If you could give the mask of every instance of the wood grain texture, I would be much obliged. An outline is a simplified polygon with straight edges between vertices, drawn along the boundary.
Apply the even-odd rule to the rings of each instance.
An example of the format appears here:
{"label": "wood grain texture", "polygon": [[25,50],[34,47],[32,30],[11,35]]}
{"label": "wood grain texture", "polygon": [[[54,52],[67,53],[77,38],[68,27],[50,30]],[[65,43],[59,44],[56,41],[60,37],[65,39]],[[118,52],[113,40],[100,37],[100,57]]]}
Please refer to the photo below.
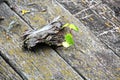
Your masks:
{"label": "wood grain texture", "polygon": [[[120,42],[120,21],[118,17],[119,16],[115,16],[115,13],[107,4],[110,4],[111,5],[112,3],[112,1],[114,6],[115,2],[115,1],[109,0],[110,1],[106,0],[107,1],[101,0],[88,1],[84,0],[70,0],[68,3],[63,1],[58,1],[68,10],[77,18],[87,27],[97,36],[100,40],[112,50],[120,57],[120,44],[119,46]],[[118,4],[117,2],[117,0],[116,1],[116,4]],[[105,4],[106,1],[108,3],[106,4]],[[73,6],[74,4],[74,7],[72,7]],[[118,6],[120,5],[117,5],[117,7]],[[109,3],[111,2],[111,4]],[[71,10],[71,6],[72,8]]]}
{"label": "wood grain texture", "polygon": [[7,64],[6,63],[2,58],[1,56],[0,59],[0,80],[22,80],[22,79],[11,67]]}
{"label": "wood grain texture", "polygon": [[120,21],[120,7],[119,3],[120,5],[120,0],[101,0],[103,4],[107,4],[114,12],[116,16],[116,18],[117,16]]}
{"label": "wood grain texture", "polygon": [[[101,64],[102,65],[104,65],[105,70],[105,74],[109,75],[109,74],[106,74],[110,72],[112,73],[109,73],[114,75],[115,79],[119,79],[120,73],[119,75],[120,69],[119,71],[120,64],[118,64],[120,58],[119,57],[116,59],[115,53],[118,57],[119,56],[120,50],[119,52],[120,47],[119,44],[120,44],[119,39],[120,41],[120,35],[119,31],[120,25],[119,21],[116,16],[115,16],[113,12],[106,4],[102,4],[102,1],[100,0],[96,0],[92,2],[85,0],[69,0],[69,2],[62,1],[58,1],[68,10],[77,18],[87,27],[89,27],[89,28],[92,32],[93,33],[101,40],[104,45],[100,47],[97,45],[102,44],[97,41],[97,42],[94,41],[97,46],[96,45],[96,49],[94,45],[95,52],[92,52],[92,50],[90,50],[91,54],[95,53],[95,55],[98,60]],[[89,42],[85,40],[87,39],[83,39],[85,42],[89,44],[89,43]],[[87,46],[84,45],[86,49],[88,49]],[[119,67],[115,69],[115,66]],[[109,77],[111,80],[113,77],[110,78],[110,76]],[[74,8],[72,7],[74,4]],[[95,37],[91,37],[92,39]],[[90,43],[90,44],[94,44],[92,43]],[[116,63],[113,62],[116,61]],[[89,31],[85,32],[86,33]],[[92,60],[87,60],[90,61]],[[118,69],[117,71],[115,70]],[[89,59],[88,57],[87,59]],[[98,71],[99,73],[99,70]]]}
{"label": "wood grain texture", "polygon": [[[30,28],[22,19],[11,10],[10,9],[5,3],[1,3],[3,4],[0,4],[0,16],[4,16],[5,18],[4,20],[0,22],[0,49],[1,53],[0,54],[14,69],[24,80],[82,80],[82,79],[67,63],[53,50],[50,47],[42,46],[33,52],[29,51],[24,51],[21,46],[22,41],[21,43],[20,37],[25,30]],[[17,21],[16,22],[10,30],[11,31],[6,32],[5,29],[8,29],[9,24],[13,21]]]}
{"label": "wood grain texture", "polygon": [[[77,33],[73,32],[73,33],[75,37],[75,45],[67,49],[63,48],[57,48],[56,51],[61,56],[68,62],[68,64],[72,66],[79,74],[83,75],[86,79],[99,80],[119,80],[120,73],[119,75],[120,69],[119,71],[120,65],[120,58],[114,54],[114,52],[103,44],[102,44],[98,38],[92,34],[90,30],[83,25],[84,22],[82,20],[82,23],[80,22],[75,18],[66,10],[58,3],[54,0],[51,1],[47,0],[42,1],[40,0],[36,0],[33,2],[30,0],[22,2],[16,2],[16,4],[18,9],[15,9],[15,11],[29,23],[30,23],[31,26],[36,27],[40,27],[46,24],[48,23],[46,22],[57,16],[63,16],[62,19],[63,22],[66,22],[73,23],[78,26],[79,26],[79,33]],[[21,15],[20,11],[23,9],[27,9],[31,11],[30,13],[25,15]],[[67,6],[67,8],[70,7],[70,10],[72,7],[74,11],[75,7],[72,5],[76,3],[74,2],[73,3],[67,0],[62,2],[68,2],[65,4],[69,4],[69,2],[72,6]],[[87,6],[83,4],[88,4],[83,0],[82,8],[87,8]],[[47,10],[46,11],[38,10],[42,8]],[[28,4],[30,4],[33,6],[28,6]],[[91,9],[90,11],[87,12],[91,12]],[[78,11],[80,10],[75,10]],[[19,8],[19,12],[18,10]],[[87,23],[86,21],[85,23]],[[38,7],[35,7],[36,6]]]}

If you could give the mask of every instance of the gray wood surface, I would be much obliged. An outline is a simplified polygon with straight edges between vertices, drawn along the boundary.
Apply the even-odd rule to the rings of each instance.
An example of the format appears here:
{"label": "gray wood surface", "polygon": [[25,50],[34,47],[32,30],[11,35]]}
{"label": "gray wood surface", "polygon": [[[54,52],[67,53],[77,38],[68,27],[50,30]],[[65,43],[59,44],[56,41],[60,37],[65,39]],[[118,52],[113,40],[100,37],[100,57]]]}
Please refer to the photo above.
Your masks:
{"label": "gray wood surface", "polygon": [[1,56],[0,59],[0,80],[22,80],[22,78],[9,66],[2,58]]}
{"label": "gray wood surface", "polygon": [[[111,63],[111,61],[114,61],[115,58],[116,60],[115,55],[117,55],[118,56],[118,60],[119,60],[120,54],[120,41],[119,43],[120,37],[120,31],[119,33],[120,27],[120,22],[118,16],[115,16],[114,11],[109,8],[111,7],[108,7],[109,2],[112,2],[107,0],[106,0],[107,4],[101,3],[103,2],[101,0],[97,0],[92,2],[93,3],[92,5],[90,1],[82,0],[69,0],[68,2],[66,1],[58,1],[68,10],[77,18],[87,27],[96,35],[94,36],[97,36],[104,45],[105,43],[104,47],[102,46],[100,47],[105,49],[105,52],[102,48],[100,51],[100,48],[97,48],[93,47],[95,48],[97,52],[94,52],[99,56],[95,56],[98,58],[99,62],[103,65],[107,64],[104,68],[106,67],[106,72],[108,69],[108,73],[110,69],[110,72],[112,72],[115,76],[119,77],[115,79],[119,79],[120,75],[120,73],[119,75],[120,69],[119,71],[120,63],[119,65],[120,62],[118,61],[115,63],[114,62]],[[116,71],[111,64],[112,64],[115,66],[114,64],[116,64],[117,64],[118,68],[117,73]],[[95,44],[99,44],[98,42]],[[110,68],[110,66],[111,67],[111,71]],[[112,50],[112,55],[111,53]],[[114,54],[114,58],[113,57]]]}
{"label": "gray wood surface", "polygon": [[[94,12],[90,9],[87,10],[88,6],[85,4],[89,4],[83,0],[81,2],[77,0],[75,0],[67,1],[69,0],[63,1],[65,5],[64,6],[74,15],[72,15],[61,5],[54,0],[51,1],[47,0],[36,0],[33,2],[30,0],[26,0],[28,1],[23,1],[11,3],[13,7],[15,12],[25,20],[28,24],[34,28],[40,28],[48,23],[47,21],[51,20],[59,15],[64,17],[61,18],[63,22],[67,22],[72,23],[78,26],[79,28],[79,33],[73,32],[73,34],[75,37],[75,45],[67,49],[63,48],[60,48],[54,49],[71,67],[80,75],[85,79],[98,80],[119,80],[120,72],[119,74],[120,62],[120,58],[115,54],[119,54],[113,49],[112,51],[112,48],[108,46],[107,41],[105,45],[102,37],[102,42],[92,33],[100,34],[98,28],[101,28],[101,26],[104,21],[101,18],[101,16],[99,20],[99,15],[95,14],[97,13],[92,14]],[[30,10],[30,13],[23,15],[19,12],[23,9]],[[76,16],[81,13],[79,11],[85,9],[85,14],[83,10],[83,14],[81,14],[83,16]],[[109,21],[111,19],[107,19],[108,21],[108,23],[105,23],[109,30]],[[81,20],[79,22],[74,16],[75,16]],[[92,28],[92,27],[94,28],[90,31],[87,27]],[[94,11],[97,10],[99,10],[100,9],[96,7]],[[116,20],[115,24],[120,24]],[[113,19],[117,20],[118,19],[115,17]],[[97,27],[98,31],[95,31],[95,30]],[[115,49],[119,50],[116,46]],[[83,4],[77,4],[78,2]],[[92,15],[86,16],[88,14],[90,14]],[[92,17],[88,18],[90,17],[89,16],[94,16]],[[93,23],[90,22],[94,21],[93,22]],[[95,26],[100,26],[98,27]],[[101,21],[102,20],[102,24]]]}
{"label": "gray wood surface", "polygon": [[[112,10],[114,5],[115,6],[119,9],[119,5],[116,5],[120,3],[119,0],[117,1],[118,0],[113,1],[115,0],[95,0],[91,1],[85,0],[69,0],[69,2],[60,0],[57,0],[68,10],[77,18],[87,27],[93,32],[91,33],[94,33],[101,41],[102,42],[109,48],[117,55],[120,57],[120,22],[119,15],[117,16],[115,16],[115,12],[116,11]],[[120,14],[119,11],[118,9],[118,14]]]}
{"label": "gray wood surface", "polygon": [[[21,42],[22,44],[20,37],[23,33],[26,30],[30,28],[23,20],[4,3],[0,4],[0,16],[6,17],[5,18],[4,20],[0,22],[0,51],[1,51],[0,55],[5,59],[7,63],[9,63],[14,70],[25,80],[83,80],[78,74],[78,73],[73,70],[61,57],[53,50],[49,47],[45,46],[43,46],[39,48],[33,52],[29,51],[24,51],[21,46]],[[16,21],[16,23],[12,25],[14,27],[10,29],[8,27],[11,22],[13,23],[13,21]],[[7,31],[7,32],[5,31],[6,29]],[[9,29],[10,31],[7,30]]]}

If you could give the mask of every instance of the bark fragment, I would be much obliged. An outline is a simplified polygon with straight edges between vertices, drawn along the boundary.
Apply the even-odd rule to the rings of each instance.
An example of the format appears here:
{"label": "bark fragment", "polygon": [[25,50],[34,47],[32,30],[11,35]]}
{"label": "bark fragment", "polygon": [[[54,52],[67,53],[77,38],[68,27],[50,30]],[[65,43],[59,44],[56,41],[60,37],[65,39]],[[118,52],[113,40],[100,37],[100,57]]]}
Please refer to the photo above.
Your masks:
{"label": "bark fragment", "polygon": [[39,43],[43,43],[48,45],[51,46],[51,45],[56,46],[61,46],[61,44],[64,40],[64,31],[63,33],[64,29],[62,27],[62,23],[60,21],[56,21],[54,22],[53,22],[47,25],[40,29],[36,30],[30,30],[25,32],[23,36],[23,47],[28,48],[29,49],[34,47]]}

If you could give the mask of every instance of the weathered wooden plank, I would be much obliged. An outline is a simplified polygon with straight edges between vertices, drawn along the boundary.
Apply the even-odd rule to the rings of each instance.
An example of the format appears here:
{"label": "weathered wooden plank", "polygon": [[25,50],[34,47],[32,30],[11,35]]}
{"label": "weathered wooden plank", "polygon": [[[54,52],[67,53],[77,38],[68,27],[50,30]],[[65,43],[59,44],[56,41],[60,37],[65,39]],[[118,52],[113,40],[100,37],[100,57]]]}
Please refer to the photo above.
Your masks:
{"label": "weathered wooden plank", "polygon": [[120,21],[120,7],[119,3],[120,5],[120,0],[101,0],[103,4],[106,4],[115,12],[116,18],[117,16]]}
{"label": "weathered wooden plank", "polygon": [[0,57],[0,80],[22,80],[22,79],[10,66],[3,60],[1,56]]}
{"label": "weathered wooden plank", "polygon": [[[23,2],[21,1],[16,4],[18,9],[16,10],[15,11],[20,15],[27,21],[29,21],[32,26],[37,27],[42,26],[40,25],[45,25],[47,20],[50,19],[54,18],[54,17],[59,15],[64,17],[62,20],[65,22],[73,23],[77,25],[80,29],[79,33],[75,33],[73,32],[76,37],[75,38],[76,42],[75,46],[71,47],[67,49],[61,48],[57,48],[56,51],[72,66],[78,73],[83,75],[86,79],[99,80],[114,80],[119,79],[120,73],[119,75],[120,62],[120,58],[114,54],[114,52],[109,49],[103,44],[81,23],[68,12],[60,5],[57,2],[53,1],[46,0],[42,1],[41,0],[37,1],[37,0],[33,2],[30,0]],[[25,9],[25,8],[29,10],[38,10],[37,8],[42,7],[48,9],[44,12],[39,11],[35,12],[32,12],[23,16],[20,14],[20,10]],[[34,3],[37,7],[34,7],[33,5],[30,7],[29,8],[28,3],[30,4]],[[19,12],[18,10],[19,8]]]}
{"label": "weathered wooden plank", "polygon": [[[103,60],[102,61],[102,64],[102,65],[106,64],[107,65],[103,67],[106,68],[109,72],[113,72],[111,73],[109,73],[114,75],[114,77],[116,76],[115,80],[116,79],[119,79],[120,74],[118,74],[120,70],[115,71],[117,70],[112,66],[112,65],[120,67],[120,63],[118,66],[119,60],[118,62],[119,58],[118,59],[117,61],[114,54],[115,51],[115,53],[119,56],[120,50],[119,52],[120,47],[119,42],[120,38],[119,37],[120,35],[119,30],[120,26],[118,25],[120,25],[119,21],[114,15],[108,6],[103,4],[98,4],[101,3],[101,0],[97,0],[93,1],[92,5],[91,2],[90,2],[86,0],[72,0],[69,2],[74,3],[75,7],[76,5],[77,7],[82,5],[83,6],[78,8],[80,8],[79,11],[78,11],[74,14],[73,15],[77,17],[86,27],[89,27],[92,32],[103,42],[114,51],[114,52],[111,52],[110,50],[102,46],[101,47],[96,49],[94,45],[94,49],[95,48],[97,52],[94,53],[99,53],[97,55],[98,60]],[[65,5],[64,6],[66,5],[70,7],[72,6],[68,3],[64,2]],[[67,7],[65,8],[67,9],[72,13],[71,11],[73,11]],[[113,62],[111,62],[115,60],[117,62],[115,63]],[[105,49],[105,51],[100,49],[103,48]],[[102,33],[106,33],[102,35],[101,35]],[[76,10],[76,8],[72,9],[75,10]],[[95,44],[99,44],[98,42]],[[112,58],[112,59],[110,58],[111,56]],[[109,54],[112,53],[111,55]],[[114,55],[114,59],[113,57]],[[100,62],[101,62],[101,61],[98,61]],[[109,65],[110,63],[110,67]],[[111,66],[111,70],[110,68]],[[110,79],[112,79],[111,77]]]}
{"label": "weathered wooden plank", "polygon": [[[34,52],[26,51],[22,50],[20,36],[26,29],[29,29],[29,26],[19,17],[12,11],[10,9],[5,3],[2,3],[0,6],[0,16],[6,17],[5,18],[4,20],[0,22],[0,49],[1,53],[0,53],[2,56],[14,69],[24,80],[51,80],[49,79],[58,80],[78,80],[82,80],[82,78],[66,63],[55,51],[48,47],[45,47],[43,46],[39,48]],[[13,21],[17,21],[15,22],[17,23],[13,24],[13,28],[10,29],[10,33],[7,29],[8,34],[7,32],[6,34],[5,28],[6,30],[11,22],[13,23]]]}
{"label": "weathered wooden plank", "polygon": [[[90,1],[80,0],[72,0],[69,2],[74,3],[75,7],[76,5],[77,7],[82,5],[83,6],[78,8],[80,8],[79,11],[78,11],[74,14],[72,15],[75,15],[85,26],[86,24],[86,28],[88,26],[93,33],[106,44],[107,44],[108,48],[109,46],[119,57],[119,51],[120,53],[119,48],[120,50],[119,43],[119,33],[120,35],[119,30],[120,25],[119,21],[114,15],[110,9],[107,5],[101,4],[99,6],[99,3],[101,3],[101,0],[97,0],[92,2],[92,3],[96,5],[92,5]],[[117,71],[113,71],[113,68],[111,68],[110,72],[115,72],[117,73],[113,74],[116,75],[119,71],[119,70],[116,72]],[[70,7],[72,6],[68,3],[64,2],[65,5],[64,6],[66,5]],[[75,8],[72,10],[67,7],[66,9],[68,9],[72,14],[71,10],[72,11],[77,9]],[[110,58],[107,54],[106,57],[107,59],[107,57]],[[102,33],[106,33],[102,35],[101,35]],[[103,57],[104,56],[99,56],[99,57]],[[103,51],[98,51],[100,52],[104,51],[102,50]],[[120,74],[117,75],[120,76]],[[104,55],[105,57],[105,54],[103,54]],[[105,64],[104,62],[103,64]],[[95,2],[97,3],[94,3]],[[119,66],[120,68],[120,65]]]}
{"label": "weathered wooden plank", "polygon": [[[89,27],[92,32],[104,43],[110,48],[119,56],[120,56],[120,45],[118,44],[120,44],[119,40],[120,42],[120,23],[119,19],[115,16],[114,11],[111,10],[106,4],[102,3],[102,1],[107,2],[113,2],[115,1],[111,1],[105,0],[107,1],[101,0],[103,1],[99,0],[90,1],[84,0],[72,0],[68,2],[70,2],[70,3],[68,3],[67,2],[59,1],[62,5],[63,3],[65,7],[66,6],[66,10],[67,9],[76,17],[85,25]],[[70,4],[71,3],[75,4],[73,5],[75,5],[75,7],[71,9],[72,8],[68,8],[71,7],[73,6]],[[120,6],[118,5],[117,5],[115,6]],[[117,2],[116,4],[118,4]],[[68,7],[67,6],[70,6]]]}

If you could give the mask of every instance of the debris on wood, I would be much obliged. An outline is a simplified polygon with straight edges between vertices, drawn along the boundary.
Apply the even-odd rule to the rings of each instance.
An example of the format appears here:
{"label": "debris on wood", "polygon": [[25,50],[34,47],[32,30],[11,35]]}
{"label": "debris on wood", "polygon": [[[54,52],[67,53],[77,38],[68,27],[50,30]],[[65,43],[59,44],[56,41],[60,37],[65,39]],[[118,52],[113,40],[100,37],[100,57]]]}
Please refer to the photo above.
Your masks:
{"label": "debris on wood", "polygon": [[23,47],[29,49],[33,48],[34,47],[39,43],[43,43],[48,45],[51,46],[62,46],[66,48],[67,48],[73,45],[74,44],[74,40],[72,35],[71,30],[77,31],[79,30],[77,26],[76,25],[67,23],[63,25],[61,21],[59,21],[57,20],[61,17],[59,16],[55,18],[52,22],[40,29],[34,30],[36,29],[29,30],[24,33],[22,37],[23,39]]}
{"label": "debris on wood", "polygon": [[13,29],[21,25],[16,21],[14,20],[10,22],[9,25],[9,26],[0,25],[0,29],[2,32],[3,30],[6,36],[8,40],[10,38],[13,36],[10,34],[13,34]]}
{"label": "debris on wood", "polygon": [[21,9],[21,14],[23,15],[31,12],[28,10],[23,9],[22,11]]}
{"label": "debris on wood", "polygon": [[62,28],[62,23],[59,21],[56,20],[60,18],[58,17],[56,18],[52,21],[52,22],[40,29],[36,30],[35,29],[33,30],[26,31],[23,35],[22,39],[23,37],[23,47],[30,49],[31,48],[35,46],[36,46],[36,44],[40,43],[44,43],[51,46],[52,45],[57,46],[61,46],[63,41],[64,41],[64,31],[63,33],[64,28]]}
{"label": "debris on wood", "polygon": [[8,32],[9,34],[10,31],[15,25],[17,21],[14,21],[14,20],[10,22],[8,28],[7,27],[6,32]]}

